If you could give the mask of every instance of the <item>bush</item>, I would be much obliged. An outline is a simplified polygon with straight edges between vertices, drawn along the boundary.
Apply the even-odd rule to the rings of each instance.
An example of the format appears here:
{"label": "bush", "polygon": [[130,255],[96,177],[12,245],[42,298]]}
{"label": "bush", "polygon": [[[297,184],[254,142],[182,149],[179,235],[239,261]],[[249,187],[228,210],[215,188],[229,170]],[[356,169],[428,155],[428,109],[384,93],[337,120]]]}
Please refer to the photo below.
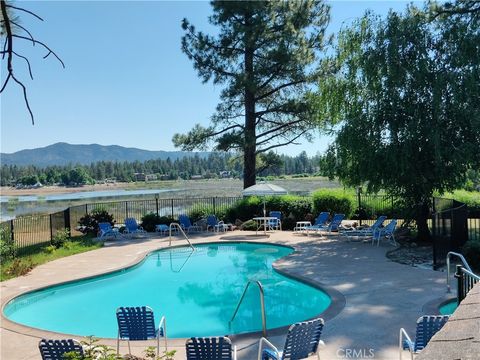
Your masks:
{"label": "bush", "polygon": [[313,211],[316,215],[323,211],[327,211],[331,213],[340,213],[345,214],[345,218],[350,218],[353,210],[355,206],[355,200],[353,195],[345,192],[341,190],[336,190],[331,189],[327,190],[318,190],[313,193]]}
{"label": "bush", "polygon": [[51,241],[51,245],[58,249],[59,248],[63,246],[68,239],[69,241],[69,229],[64,229],[56,232]]}
{"label": "bush", "polygon": [[167,216],[160,216],[154,213],[148,213],[141,218],[141,225],[145,231],[150,232],[154,232],[155,230],[155,226],[161,224],[169,225],[169,224],[175,220],[171,217]]}
{"label": "bush", "polygon": [[264,199],[267,214],[274,210],[282,212],[282,229],[287,230],[291,230],[295,225],[296,221],[304,221],[308,213],[312,213],[312,203],[310,198],[290,195],[286,195],[280,196],[259,197],[253,196],[241,199],[234,205],[226,211],[225,220],[233,223],[238,219],[242,221],[246,221],[251,219],[256,216],[263,216],[263,205]]}
{"label": "bush", "polygon": [[205,205],[207,206],[197,207],[193,209],[192,209],[188,212],[188,216],[189,216],[192,222],[192,223],[204,218],[205,218],[209,215],[215,214],[220,220],[224,220],[226,217],[226,212],[225,210],[216,208],[214,209],[213,205]]}
{"label": "bush", "polygon": [[478,240],[471,240],[466,242],[462,248],[462,252],[471,268],[477,271],[480,271],[480,241]]}
{"label": "bush", "polygon": [[113,215],[109,214],[106,210],[100,209],[94,209],[91,214],[87,214],[79,220],[80,231],[86,234],[88,233],[96,236],[99,230],[98,223],[103,222],[107,222],[112,225],[114,224]]}
{"label": "bush", "polygon": [[1,227],[0,228],[0,263],[4,262],[5,260],[12,259],[15,257],[16,251],[14,241],[11,237],[11,233],[9,228]]}
{"label": "bush", "polygon": [[154,232],[155,230],[155,226],[160,224],[160,216],[154,213],[148,213],[142,217],[140,226],[141,225],[145,231],[150,232]]}

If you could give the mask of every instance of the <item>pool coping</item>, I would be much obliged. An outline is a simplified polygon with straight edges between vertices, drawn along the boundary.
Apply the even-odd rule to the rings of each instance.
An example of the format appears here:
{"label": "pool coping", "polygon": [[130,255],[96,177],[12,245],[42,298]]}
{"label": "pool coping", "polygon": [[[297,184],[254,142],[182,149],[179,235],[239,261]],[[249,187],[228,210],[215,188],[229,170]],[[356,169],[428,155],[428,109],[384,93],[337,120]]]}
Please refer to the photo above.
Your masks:
{"label": "pool coping", "polygon": [[[47,337],[56,338],[60,337],[67,338],[86,339],[86,336],[65,333],[61,333],[29,326],[15,322],[7,318],[4,314],[5,307],[12,301],[21,296],[55,286],[59,286],[68,284],[79,281],[85,281],[102,276],[107,276],[111,274],[128,270],[140,265],[152,253],[161,250],[189,247],[188,243],[169,246],[165,243],[161,243],[160,246],[149,250],[137,256],[135,259],[123,266],[107,271],[54,283],[40,286],[13,294],[1,299],[0,315],[2,324],[1,327],[27,336],[36,337],[40,339]],[[293,249],[294,252],[278,259],[272,264],[272,268],[280,274],[290,278],[307,284],[326,293],[330,297],[331,301],[330,305],[321,313],[304,321],[319,317],[322,317],[326,321],[331,320],[341,312],[345,306],[346,302],[345,296],[340,292],[333,288],[302,275],[289,273],[289,271],[278,269],[279,262],[285,261],[291,256],[300,250],[293,245],[289,245],[281,244],[273,240],[269,242],[255,240],[260,238],[267,239],[269,238],[252,235],[252,239],[248,240],[217,238],[214,240],[203,240],[195,241],[194,245],[217,244],[248,243],[280,246]],[[226,335],[233,341],[245,341],[252,340],[257,341],[260,336],[262,336],[262,331],[257,331],[239,334],[232,334]],[[268,336],[283,335],[291,325],[286,325],[277,328],[267,329]],[[184,346],[185,342],[188,338],[168,338],[169,345],[176,346]],[[101,342],[108,341],[106,342],[116,341],[116,338],[97,337]],[[250,235],[243,235],[242,236],[247,237]]]}

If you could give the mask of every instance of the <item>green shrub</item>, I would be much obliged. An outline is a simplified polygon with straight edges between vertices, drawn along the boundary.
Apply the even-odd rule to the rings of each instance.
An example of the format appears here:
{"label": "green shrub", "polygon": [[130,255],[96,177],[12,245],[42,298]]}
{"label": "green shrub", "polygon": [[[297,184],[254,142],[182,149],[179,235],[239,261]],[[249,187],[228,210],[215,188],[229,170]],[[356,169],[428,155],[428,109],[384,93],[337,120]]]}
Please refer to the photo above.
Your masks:
{"label": "green shrub", "polygon": [[306,216],[312,212],[312,203],[310,198],[290,195],[285,195],[283,196],[268,196],[264,198],[253,196],[241,199],[237,203],[227,210],[225,217],[226,221],[234,223],[238,219],[242,221],[246,221],[251,219],[256,216],[263,216],[263,202],[265,202],[267,216],[270,211],[282,211],[282,229],[287,230],[291,230],[295,225],[296,221],[301,221],[305,220]]}
{"label": "green shrub", "polygon": [[462,252],[466,259],[468,263],[472,268],[473,269],[477,271],[480,271],[480,241],[478,240],[471,240],[466,242],[464,246],[462,248]]}
{"label": "green shrub", "polygon": [[154,213],[146,213],[141,219],[141,225],[145,231],[150,232],[154,232],[155,230],[155,226],[161,224],[161,219],[159,215]]}
{"label": "green shrub", "polygon": [[80,230],[81,231],[86,234],[88,233],[96,236],[99,230],[98,223],[103,222],[107,222],[113,225],[114,223],[113,215],[109,214],[106,210],[98,208],[98,209],[93,210],[91,214],[87,214],[79,220]]}
{"label": "green shrub", "polygon": [[14,240],[12,240],[11,235],[10,229],[2,226],[1,228],[0,226],[0,263],[4,262],[5,260],[12,259],[15,257],[16,251]]}
{"label": "green shrub", "polygon": [[192,223],[213,214],[217,216],[220,220],[224,220],[226,217],[226,210],[224,209],[220,209],[216,207],[214,209],[213,205],[204,205],[206,206],[196,207],[190,210],[187,215],[189,216]]}
{"label": "green shrub", "polygon": [[56,250],[58,248],[53,245],[49,245],[45,247],[43,248],[45,249],[43,249],[45,253],[50,254],[54,253]]}
{"label": "green shrub", "polygon": [[22,260],[23,259],[15,258],[9,267],[5,270],[5,274],[12,277],[16,277],[25,275],[32,270],[34,266],[30,259],[26,259]]}
{"label": "green shrub", "polygon": [[50,244],[56,248],[58,248],[62,247],[69,238],[69,229],[65,229],[57,231],[51,240]]}
{"label": "green shrub", "polygon": [[313,211],[316,215],[323,211],[327,211],[331,213],[340,213],[345,214],[346,218],[350,218],[355,207],[355,200],[353,194],[345,192],[341,190],[331,189],[325,190],[321,189],[323,190],[318,190],[313,193]]}

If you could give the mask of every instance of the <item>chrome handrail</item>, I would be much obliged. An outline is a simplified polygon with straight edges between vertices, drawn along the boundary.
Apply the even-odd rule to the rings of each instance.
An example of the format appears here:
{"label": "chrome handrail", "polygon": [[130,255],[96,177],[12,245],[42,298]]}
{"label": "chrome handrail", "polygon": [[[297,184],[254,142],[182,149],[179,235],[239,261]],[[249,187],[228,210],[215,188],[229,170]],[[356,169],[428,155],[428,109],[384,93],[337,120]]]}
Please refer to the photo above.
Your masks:
{"label": "chrome handrail", "polygon": [[191,243],[188,237],[184,231],[180,224],[176,223],[171,223],[169,227],[169,246],[171,246],[172,236],[172,229],[175,229],[181,232],[191,248],[193,249],[191,250],[195,250],[195,248]]}
{"label": "chrome handrail", "polygon": [[267,337],[266,328],[266,316],[265,309],[264,294],[264,290],[262,285],[260,281],[256,280],[249,280],[246,285],[241,297],[237,305],[232,317],[229,322],[229,328],[231,328],[231,324],[236,316],[238,312],[240,306],[242,302],[251,283],[255,283],[257,285],[259,289],[260,299],[261,310],[262,322],[262,329],[263,337]]}
{"label": "chrome handrail", "polygon": [[471,268],[462,254],[455,252],[451,251],[449,252],[448,252],[446,257],[447,275],[447,293],[451,293],[450,280],[450,274],[451,276],[450,269],[450,258],[451,256],[455,256],[459,258],[462,262],[464,266],[469,272],[473,274]]}

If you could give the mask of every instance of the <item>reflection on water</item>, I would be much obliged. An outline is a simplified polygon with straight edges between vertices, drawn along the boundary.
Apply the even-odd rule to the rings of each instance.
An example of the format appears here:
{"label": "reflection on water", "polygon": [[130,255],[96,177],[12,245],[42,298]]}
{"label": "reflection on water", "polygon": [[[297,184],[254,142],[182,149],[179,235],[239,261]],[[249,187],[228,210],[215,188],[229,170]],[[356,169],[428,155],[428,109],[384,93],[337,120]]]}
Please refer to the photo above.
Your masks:
{"label": "reflection on water", "polygon": [[155,194],[181,191],[178,189],[146,189],[142,190],[117,190],[91,191],[62,194],[56,194],[41,196],[28,195],[24,196],[6,196],[0,195],[1,212],[0,216],[0,220],[3,221],[23,215],[43,213],[52,213],[63,210],[69,207],[89,203],[94,203],[100,201],[116,201],[118,200],[152,198]]}

